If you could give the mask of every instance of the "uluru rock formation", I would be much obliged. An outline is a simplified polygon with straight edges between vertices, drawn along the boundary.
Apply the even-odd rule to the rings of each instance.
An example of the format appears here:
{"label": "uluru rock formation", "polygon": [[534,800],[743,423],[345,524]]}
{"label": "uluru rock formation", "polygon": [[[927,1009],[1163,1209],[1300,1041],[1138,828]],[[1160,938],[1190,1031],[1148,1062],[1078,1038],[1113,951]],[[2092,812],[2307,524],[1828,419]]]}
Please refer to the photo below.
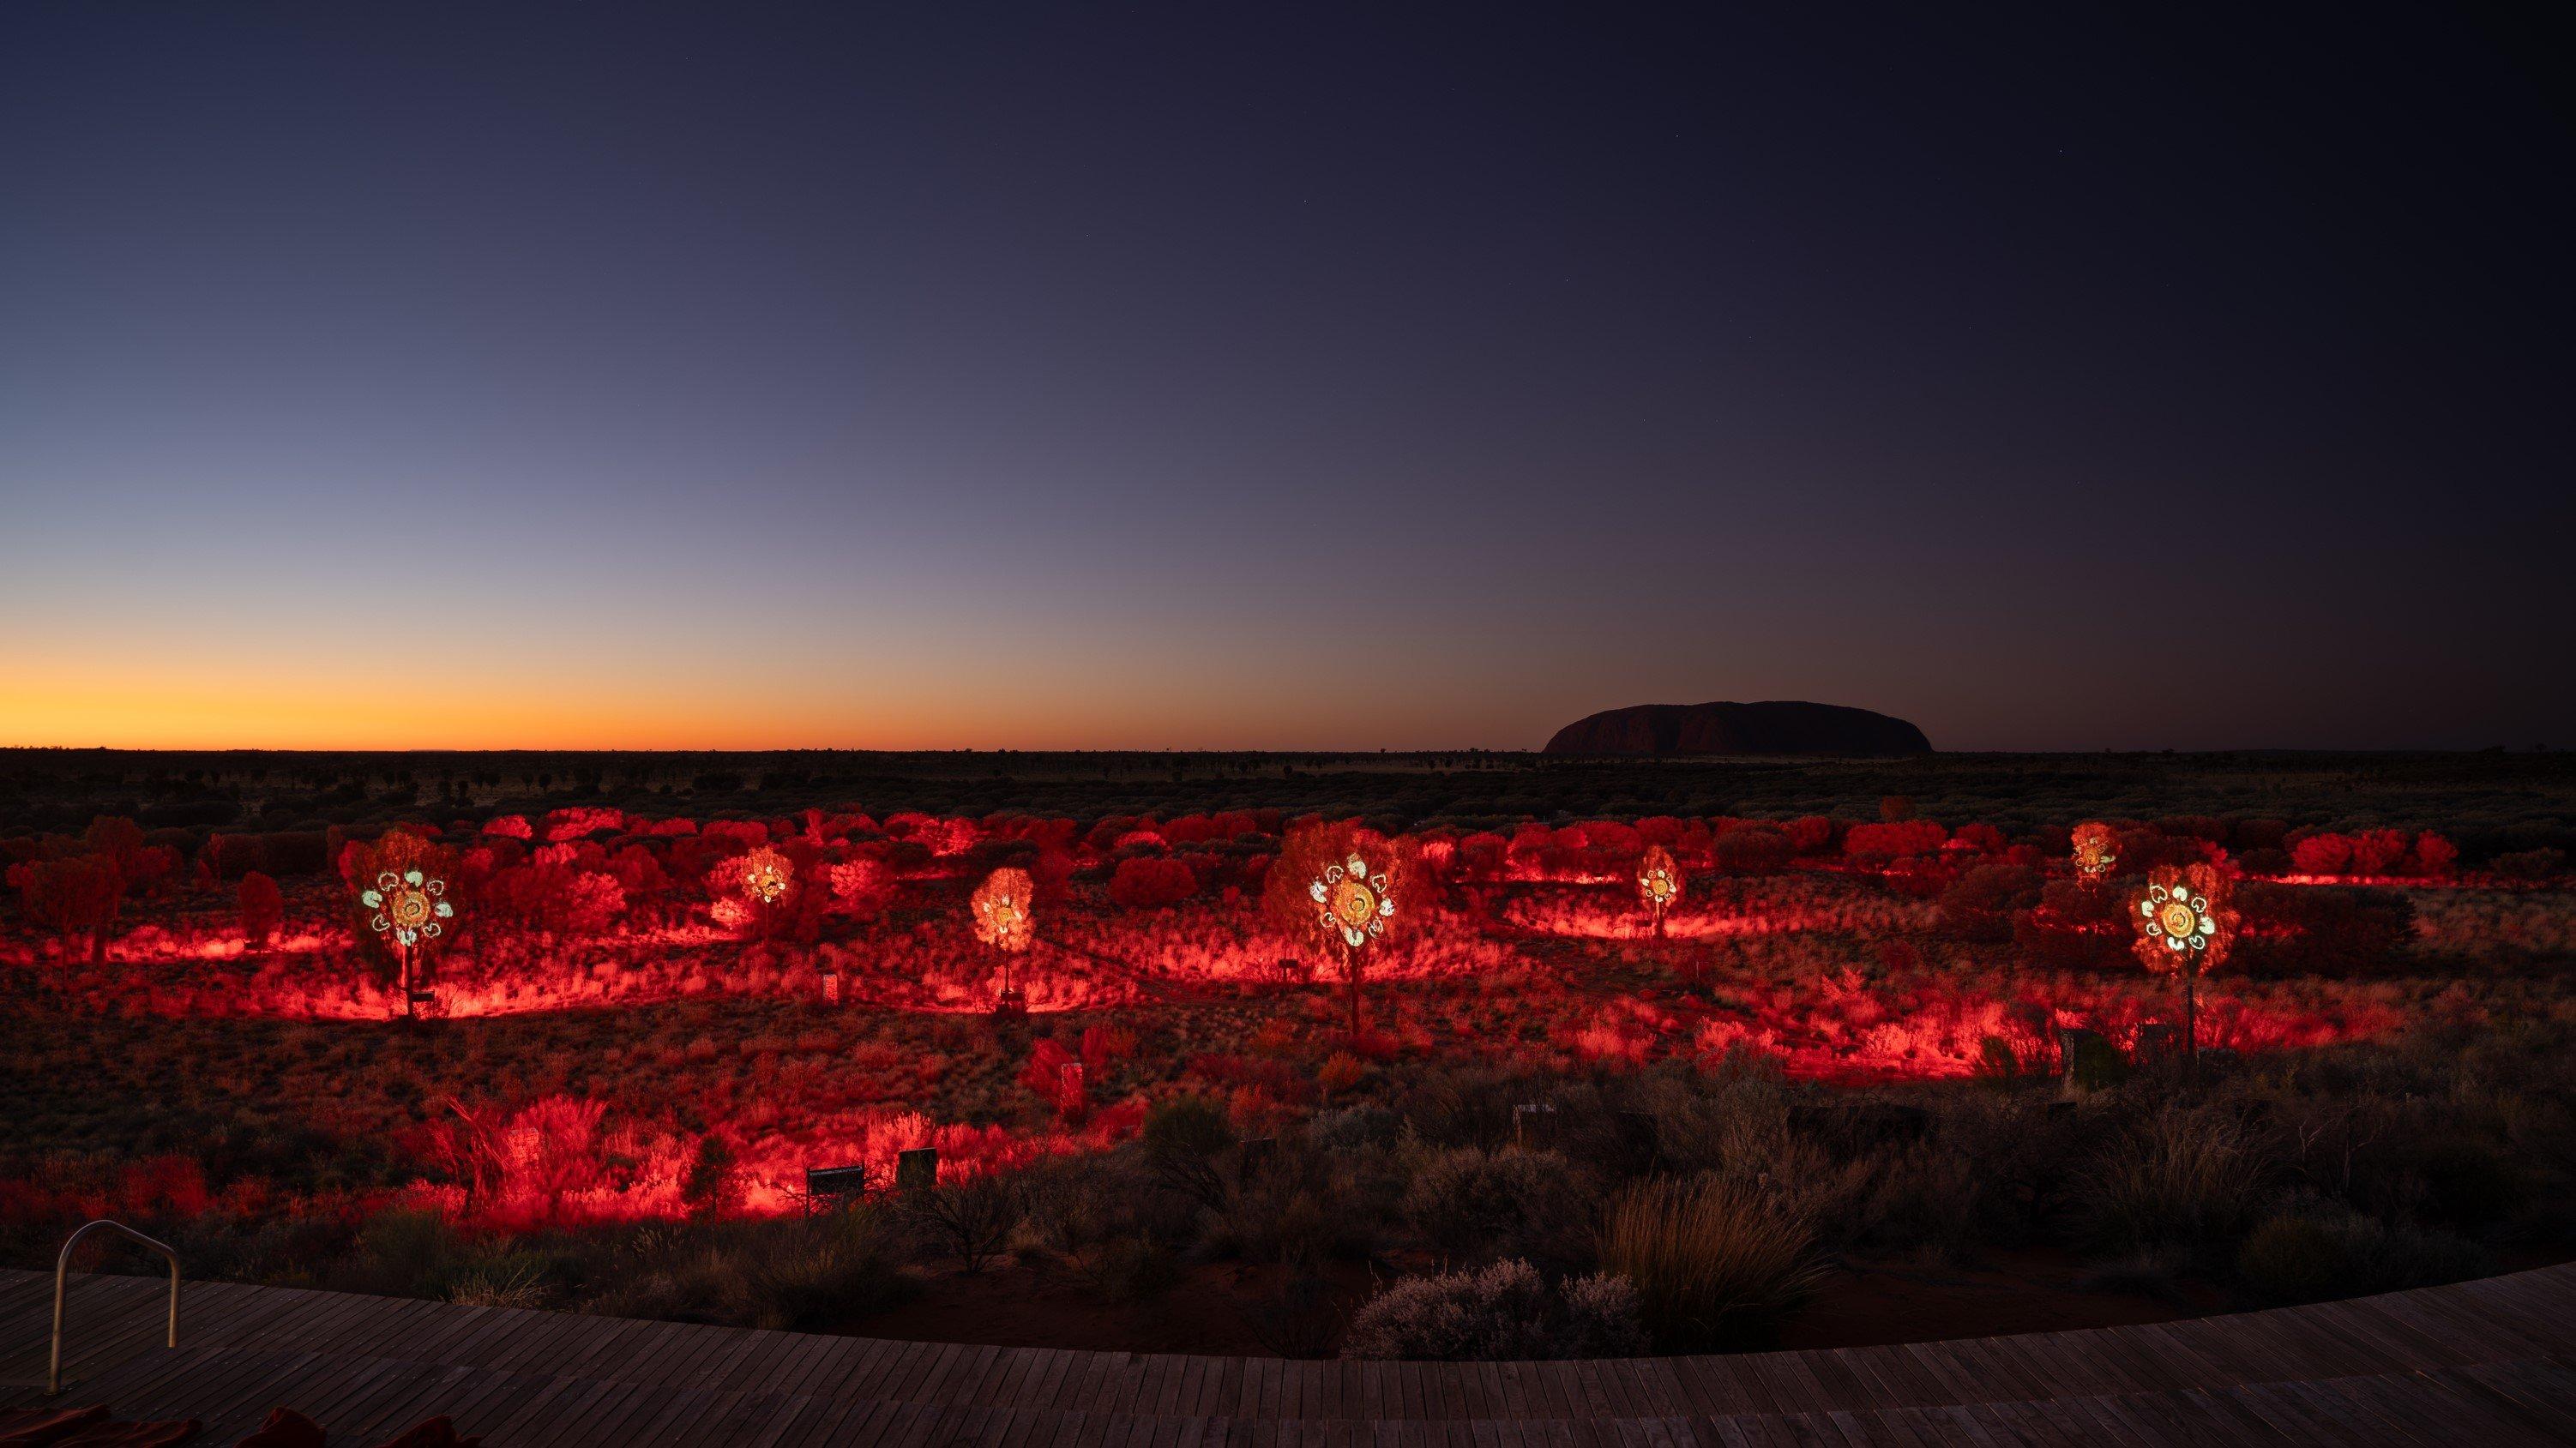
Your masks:
{"label": "uluru rock formation", "polygon": [[1865,709],[1800,701],[1714,702],[1691,705],[1639,705],[1599,712],[1559,729],[1543,748],[1546,754],[1624,756],[1657,755],[1788,754],[1890,757],[1929,753],[1932,747],[1922,731],[1911,723]]}

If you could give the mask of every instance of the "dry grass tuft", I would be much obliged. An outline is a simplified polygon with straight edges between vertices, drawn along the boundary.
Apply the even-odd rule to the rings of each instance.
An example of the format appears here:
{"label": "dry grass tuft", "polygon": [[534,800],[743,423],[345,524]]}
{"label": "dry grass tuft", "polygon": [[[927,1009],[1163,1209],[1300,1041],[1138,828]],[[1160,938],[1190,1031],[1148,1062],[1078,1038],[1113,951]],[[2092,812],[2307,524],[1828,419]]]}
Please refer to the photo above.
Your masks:
{"label": "dry grass tuft", "polygon": [[1634,1185],[1614,1199],[1599,1245],[1603,1270],[1626,1277],[1638,1290],[1644,1319],[1660,1341],[1673,1346],[1740,1346],[1759,1342],[1813,1290],[1823,1273],[1811,1225],[1758,1186],[1708,1174],[1692,1179],[1657,1178]]}

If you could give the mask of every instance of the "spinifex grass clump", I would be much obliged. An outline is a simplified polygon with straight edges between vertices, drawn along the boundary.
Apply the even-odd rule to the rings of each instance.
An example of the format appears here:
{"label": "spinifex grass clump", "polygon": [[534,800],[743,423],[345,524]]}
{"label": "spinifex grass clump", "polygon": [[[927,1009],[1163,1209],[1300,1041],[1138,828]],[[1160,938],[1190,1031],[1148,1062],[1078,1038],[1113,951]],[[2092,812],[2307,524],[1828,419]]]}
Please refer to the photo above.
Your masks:
{"label": "spinifex grass clump", "polygon": [[1711,1174],[1692,1179],[1656,1178],[1633,1186],[1614,1199],[1600,1242],[1602,1269],[1627,1278],[1637,1287],[1644,1320],[1660,1344],[1669,1348],[1740,1347],[1760,1344],[1772,1335],[1780,1319],[1808,1296],[1822,1277],[1812,1228],[1755,1185]]}

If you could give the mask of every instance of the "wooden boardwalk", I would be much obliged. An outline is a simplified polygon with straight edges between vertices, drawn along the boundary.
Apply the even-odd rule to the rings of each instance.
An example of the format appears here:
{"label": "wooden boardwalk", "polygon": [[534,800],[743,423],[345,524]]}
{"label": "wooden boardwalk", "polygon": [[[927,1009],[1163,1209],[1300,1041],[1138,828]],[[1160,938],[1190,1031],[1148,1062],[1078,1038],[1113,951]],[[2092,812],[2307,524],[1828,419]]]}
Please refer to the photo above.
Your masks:
{"label": "wooden boardwalk", "polygon": [[[160,1345],[163,1280],[96,1274],[73,1282],[67,1404],[110,1403],[121,1417],[200,1417],[225,1448],[275,1405],[292,1406],[324,1422],[334,1443],[363,1447],[440,1412],[497,1448],[584,1444],[987,1445],[991,1448],[1513,1448],[1688,1448],[1924,1448],[1928,1445],[2417,1444],[2475,1448],[2576,1441],[2576,1264],[2347,1302],[2144,1326],[1840,1350],[1565,1363],[1431,1364],[1320,1362],[913,1343],[615,1319],[216,1283],[188,1284],[178,1350]],[[50,1276],[0,1270],[0,1407],[39,1401],[47,1337]]]}

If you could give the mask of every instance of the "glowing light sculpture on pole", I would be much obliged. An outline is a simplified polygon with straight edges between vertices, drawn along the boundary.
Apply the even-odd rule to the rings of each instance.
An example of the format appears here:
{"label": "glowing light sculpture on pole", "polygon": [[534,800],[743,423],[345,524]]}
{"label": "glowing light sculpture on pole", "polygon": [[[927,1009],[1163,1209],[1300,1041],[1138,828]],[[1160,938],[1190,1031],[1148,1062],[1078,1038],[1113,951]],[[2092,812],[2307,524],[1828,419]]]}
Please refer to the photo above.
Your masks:
{"label": "glowing light sculpture on pole", "polygon": [[1025,870],[1006,866],[991,873],[973,892],[968,903],[977,940],[994,948],[1001,955],[1001,985],[997,1008],[1005,1013],[1025,1010],[1025,995],[1014,976],[1013,959],[1027,950],[1033,935],[1033,880]]}
{"label": "glowing light sculpture on pole", "polygon": [[1361,952],[1384,936],[1386,922],[1394,916],[1396,909],[1387,873],[1372,873],[1362,856],[1354,852],[1344,861],[1329,865],[1308,887],[1309,896],[1320,909],[1318,920],[1328,937],[1340,941],[1342,965],[1348,988],[1351,1034],[1356,1040],[1361,1030],[1360,1004]]}
{"label": "glowing light sculpture on pole", "polygon": [[2199,976],[2222,965],[2230,952],[2240,916],[2232,904],[2232,881],[2206,862],[2185,867],[2159,866],[2152,871],[2132,918],[2138,934],[2133,947],[2138,959],[2152,972],[2177,974],[2183,987],[2185,1052],[2197,1070],[2196,989]]}
{"label": "glowing light sculpture on pole", "polygon": [[447,888],[444,880],[428,877],[422,869],[412,868],[400,871],[379,871],[372,887],[360,891],[359,903],[372,913],[367,920],[372,931],[396,954],[406,1015],[413,1014],[418,998],[414,986],[417,957],[437,942],[456,913],[453,904],[444,898]]}
{"label": "glowing light sculpture on pole", "polygon": [[2100,822],[2085,822],[2077,826],[2072,833],[2072,856],[2075,871],[2089,883],[2097,883],[2109,876],[2117,865],[2119,851],[2117,834],[2108,825]]}
{"label": "glowing light sculpture on pole", "polygon": [[746,898],[763,906],[774,905],[793,889],[793,864],[774,847],[762,846],[745,855],[741,869],[741,880]]}
{"label": "glowing light sculpture on pole", "polygon": [[1664,938],[1666,912],[1683,894],[1682,874],[1670,853],[1661,844],[1648,847],[1641,860],[1638,881],[1640,900],[1651,913],[1655,939]]}

